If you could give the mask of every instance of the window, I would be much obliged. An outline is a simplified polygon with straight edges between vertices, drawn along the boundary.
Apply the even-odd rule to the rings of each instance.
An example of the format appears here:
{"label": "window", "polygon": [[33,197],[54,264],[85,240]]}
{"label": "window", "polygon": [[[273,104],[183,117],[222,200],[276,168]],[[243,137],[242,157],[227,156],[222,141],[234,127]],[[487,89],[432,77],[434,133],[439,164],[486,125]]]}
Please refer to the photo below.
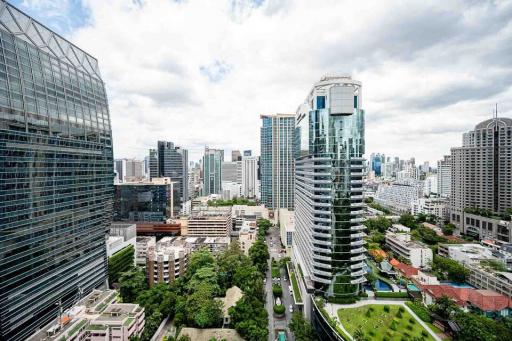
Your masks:
{"label": "window", "polygon": [[317,109],[324,109],[325,107],[325,96],[317,96]]}

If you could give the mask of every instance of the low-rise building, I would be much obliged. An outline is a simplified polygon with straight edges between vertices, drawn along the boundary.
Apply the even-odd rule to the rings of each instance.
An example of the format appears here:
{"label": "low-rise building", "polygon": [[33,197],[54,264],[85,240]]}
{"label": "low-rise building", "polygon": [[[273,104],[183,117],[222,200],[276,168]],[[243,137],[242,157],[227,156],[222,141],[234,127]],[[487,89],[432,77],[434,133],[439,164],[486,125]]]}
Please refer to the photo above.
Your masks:
{"label": "low-rise building", "polygon": [[61,316],[27,339],[33,341],[59,341],[63,340],[70,341],[105,341],[112,340],[127,341],[141,336],[145,325],[145,309],[137,304],[125,303],[116,303],[118,293],[113,290],[94,290],[71,308],[63,312]]}
{"label": "low-rise building", "polygon": [[191,252],[202,248],[206,248],[213,253],[222,252],[228,248],[231,240],[230,237],[199,237],[181,236],[176,237],[167,237],[163,238],[158,242],[169,244],[167,245],[180,246],[189,249]]}
{"label": "low-rise building", "polygon": [[497,260],[497,258],[493,256],[493,251],[485,246],[478,244],[439,244],[438,251],[439,255],[455,260],[460,263],[464,265],[469,265],[478,264],[482,260],[487,260],[492,259]]}
{"label": "low-rise building", "polygon": [[231,207],[217,207],[213,208],[209,208],[206,210],[192,211],[192,212],[188,219],[187,235],[192,236],[219,237],[226,237],[230,236],[232,225],[232,218]]}
{"label": "low-rise building", "polygon": [[156,245],[156,247],[148,252],[146,262],[146,271],[148,282],[150,287],[157,283],[166,283],[168,284],[174,281],[175,279],[184,275],[187,269],[190,250],[189,248],[173,244],[173,238],[165,237],[160,240]]}
{"label": "low-rise building", "polygon": [[295,231],[295,225],[294,212],[287,209],[279,209],[279,222],[281,243],[285,246],[287,256],[291,257],[292,251],[293,235]]}
{"label": "low-rise building", "polygon": [[106,243],[107,245],[107,255],[109,258],[115,254],[131,246],[136,251],[136,225],[127,223],[117,223],[115,222],[111,224],[108,238]]}
{"label": "low-rise building", "polygon": [[431,265],[433,258],[432,250],[426,246],[418,242],[412,241],[409,233],[399,233],[387,232],[385,237],[387,246],[398,256],[400,256],[410,262],[413,267],[420,268],[428,267]]}
{"label": "low-rise building", "polygon": [[246,221],[245,221],[242,227],[239,232],[239,240],[240,246],[242,250],[245,254],[248,254],[248,252],[251,247],[256,240],[257,238],[256,222]]}
{"label": "low-rise building", "polygon": [[440,219],[449,219],[449,215],[448,208],[449,204],[448,199],[444,198],[420,198],[411,202],[411,214],[415,215],[422,214],[428,215],[432,215]]}
{"label": "low-rise building", "polygon": [[512,298],[512,272],[502,272],[493,270],[488,267],[484,267],[480,265],[474,265],[469,265],[466,267],[470,270],[470,274],[467,282],[473,286],[482,289],[486,289],[495,291],[511,298]]}
{"label": "low-rise building", "polygon": [[390,184],[381,183],[379,186],[374,199],[376,203],[397,213],[403,213],[411,211],[411,204],[423,196],[423,184],[419,181],[412,179],[404,179]]}
{"label": "low-rise building", "polygon": [[144,267],[146,266],[146,259],[149,251],[154,250],[156,246],[156,237],[152,236],[136,236],[135,261],[137,266]]}
{"label": "low-rise building", "polygon": [[512,222],[503,220],[497,217],[486,217],[479,215],[466,212],[464,214],[463,234],[471,235],[481,240],[484,239],[493,239],[500,243],[512,243]]}

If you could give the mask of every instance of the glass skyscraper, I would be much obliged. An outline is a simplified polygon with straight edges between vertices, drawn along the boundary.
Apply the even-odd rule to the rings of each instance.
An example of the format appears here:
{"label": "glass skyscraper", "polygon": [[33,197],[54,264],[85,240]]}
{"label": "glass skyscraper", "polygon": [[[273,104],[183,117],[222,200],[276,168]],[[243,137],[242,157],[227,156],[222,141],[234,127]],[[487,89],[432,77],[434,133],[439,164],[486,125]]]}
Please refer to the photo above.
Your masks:
{"label": "glass skyscraper", "polygon": [[276,114],[274,115],[261,115],[262,125],[260,132],[261,144],[260,173],[261,171],[261,201],[266,207],[275,209],[284,208],[294,208],[294,196],[293,189],[294,181],[293,158],[293,153],[295,122],[295,116],[292,114]]}
{"label": "glass skyscraper", "polygon": [[0,340],[24,340],[37,329],[58,315],[60,305],[64,310],[96,287],[105,283],[107,276],[107,261],[105,237],[111,222],[114,177],[111,129],[106,95],[96,59],[5,2],[0,0]]}
{"label": "glass skyscraper", "polygon": [[221,187],[222,175],[223,151],[216,149],[211,149],[206,147],[202,162],[203,168],[203,195],[207,196],[211,194],[222,194],[222,189]]}
{"label": "glass skyscraper", "polygon": [[158,141],[158,171],[159,177],[169,177],[175,183],[174,188],[175,195],[174,196],[174,205],[179,206],[188,200],[188,150],[175,146],[173,142],[163,141]]}
{"label": "glass skyscraper", "polygon": [[348,77],[324,77],[315,84],[305,102],[299,107],[296,117],[295,172],[295,220],[294,253],[302,269],[307,283],[311,283],[311,290],[327,297],[340,297],[356,295],[365,281],[365,259],[363,213],[363,180],[364,126],[364,112],[361,108],[362,84]]}

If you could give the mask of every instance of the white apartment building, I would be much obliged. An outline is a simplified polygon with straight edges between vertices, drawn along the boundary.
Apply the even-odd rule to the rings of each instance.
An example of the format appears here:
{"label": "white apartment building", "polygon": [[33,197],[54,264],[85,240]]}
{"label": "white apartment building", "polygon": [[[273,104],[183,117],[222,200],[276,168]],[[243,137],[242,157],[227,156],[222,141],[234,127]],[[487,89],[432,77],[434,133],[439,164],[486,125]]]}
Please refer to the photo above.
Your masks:
{"label": "white apartment building", "polygon": [[399,233],[387,232],[385,237],[387,246],[392,250],[395,255],[403,257],[409,261],[413,267],[420,268],[430,267],[433,259],[433,254],[431,249],[424,245],[411,240],[411,235],[408,233]]}
{"label": "white apartment building", "polygon": [[232,182],[240,184],[242,183],[242,161],[233,161],[229,162],[223,162],[222,165],[222,172],[221,176],[222,182]]}
{"label": "white apartment building", "polygon": [[503,272],[493,271],[488,268],[485,268],[477,264],[467,266],[470,271],[470,274],[467,282],[477,288],[482,289],[492,290],[504,295],[512,299],[512,272]]}
{"label": "white apartment building", "polygon": [[432,174],[425,177],[424,184],[423,193],[425,196],[436,195],[438,194],[437,174]]}
{"label": "white apartment building", "polygon": [[390,184],[380,184],[374,198],[375,202],[384,207],[388,208],[394,212],[401,213],[410,212],[412,203],[422,197],[423,197],[423,187],[422,183],[423,182],[408,178],[410,179],[403,179]]}
{"label": "white apartment building", "polygon": [[448,199],[444,198],[419,198],[411,203],[411,214],[416,215],[420,213],[428,215],[433,215],[441,219],[448,219],[449,217],[448,209],[449,205]]}
{"label": "white apartment building", "polygon": [[243,252],[247,255],[248,255],[249,250],[257,238],[256,222],[246,221],[245,220],[239,232],[239,240],[240,246]]}
{"label": "white apartment building", "polygon": [[446,198],[450,196],[451,192],[451,171],[452,173],[451,166],[451,155],[446,155],[443,159],[438,161],[437,166],[437,194],[442,197]]}
{"label": "white apartment building", "polygon": [[205,210],[193,210],[188,219],[187,235],[190,236],[219,237],[229,237],[232,229],[232,216],[231,207],[211,207]]}
{"label": "white apartment building", "polygon": [[410,164],[406,166],[406,168],[398,172],[397,173],[397,180],[410,179],[420,180],[420,173],[417,167],[416,167],[412,164]]}
{"label": "white apartment building", "polygon": [[242,179],[241,183],[242,185],[242,193],[244,197],[249,198],[259,198],[258,183],[258,162],[259,158],[251,156],[242,156]]}
{"label": "white apartment building", "polygon": [[109,232],[109,236],[107,240],[107,256],[110,257],[122,250],[128,247],[132,246],[136,253],[136,225],[127,223],[119,223],[115,222],[111,224]]}
{"label": "white apartment building", "polygon": [[147,255],[146,264],[146,271],[148,282],[150,287],[157,283],[166,283],[168,284],[174,281],[175,279],[184,275],[187,268],[190,249],[182,246],[174,245],[172,237],[164,237],[157,243],[156,248],[149,251]]}

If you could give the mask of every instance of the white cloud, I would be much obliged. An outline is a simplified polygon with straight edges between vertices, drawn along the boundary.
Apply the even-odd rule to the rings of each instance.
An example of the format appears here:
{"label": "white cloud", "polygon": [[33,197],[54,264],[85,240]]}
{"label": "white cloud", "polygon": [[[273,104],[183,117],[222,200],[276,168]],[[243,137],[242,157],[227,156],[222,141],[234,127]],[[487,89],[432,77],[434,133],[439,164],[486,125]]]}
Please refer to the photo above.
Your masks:
{"label": "white cloud", "polygon": [[314,83],[325,73],[349,73],[363,82],[363,105],[367,113],[367,151],[434,161],[460,143],[462,133],[490,115],[494,102],[499,102],[503,112],[511,113],[512,53],[512,2],[466,4],[461,1],[419,3],[324,1],[224,1],[196,0],[182,1],[154,0],[142,2],[87,0],[90,24],[74,31],[70,39],[98,58],[109,97],[116,157],[143,157],[159,138],[190,148],[191,159],[198,159],[205,145],[230,149],[259,149],[260,113],[294,112]]}

